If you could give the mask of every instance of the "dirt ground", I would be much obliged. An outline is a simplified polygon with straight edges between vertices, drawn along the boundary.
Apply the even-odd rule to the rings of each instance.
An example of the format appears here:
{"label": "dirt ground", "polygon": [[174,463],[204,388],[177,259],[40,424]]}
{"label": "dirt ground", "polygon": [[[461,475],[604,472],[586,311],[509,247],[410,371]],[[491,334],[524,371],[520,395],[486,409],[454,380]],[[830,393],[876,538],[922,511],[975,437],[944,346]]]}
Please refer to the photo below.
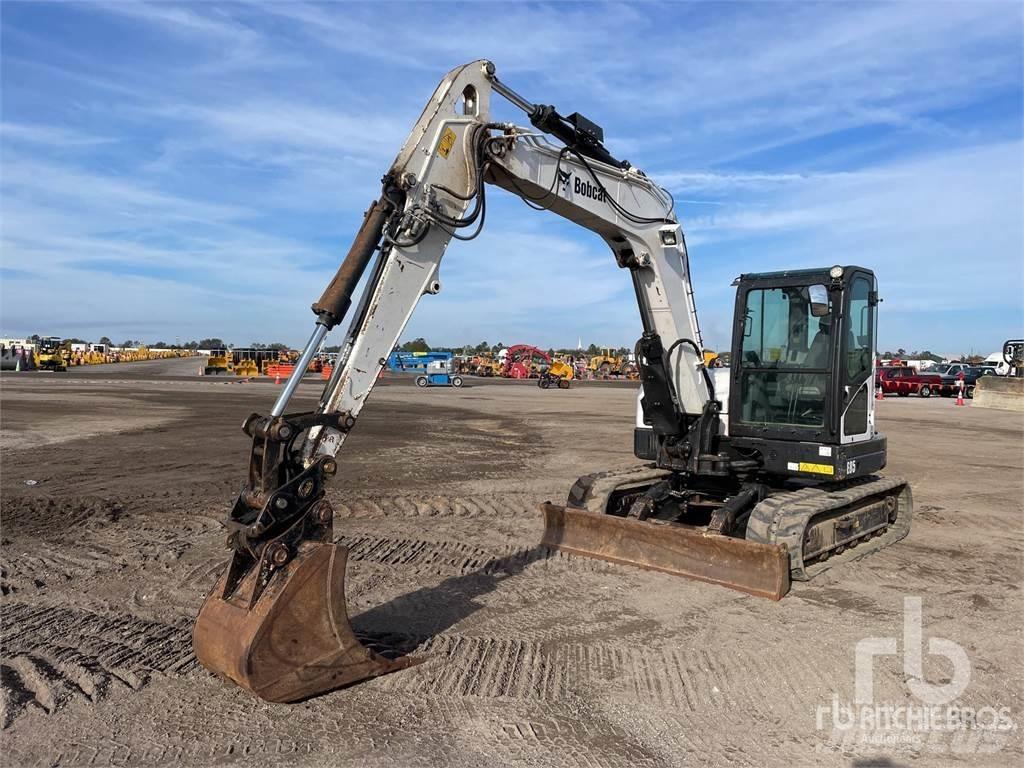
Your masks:
{"label": "dirt ground", "polygon": [[[194,375],[194,360],[53,374],[5,374],[0,382],[2,473],[2,726],[2,765],[580,766],[1021,765],[1024,508],[1024,419],[1021,414],[954,405],[949,399],[890,398],[879,405],[879,427],[889,435],[890,472],[911,480],[917,513],[908,539],[871,557],[832,569],[775,603],[679,578],[543,551],[539,502],[563,499],[577,475],[632,465],[633,389],[598,385],[562,390],[480,382],[462,390],[417,388],[388,378],[376,389],[343,453],[331,495],[339,539],[351,547],[347,598],[357,631],[390,640],[425,661],[410,669],[292,706],[266,704],[208,674],[191,656],[190,625],[226,557],[222,522],[244,477],[249,443],[238,427],[249,412],[269,410],[275,386]],[[873,663],[873,702],[913,706],[912,674],[905,669],[904,597],[921,598],[925,681],[947,685],[958,670],[928,641],[942,637],[962,647],[970,663],[969,682],[955,703],[978,714],[976,727],[843,731],[832,710],[854,700],[856,644],[869,638],[893,638],[903,652],[878,656]],[[298,405],[311,405],[318,388],[304,383]],[[989,727],[1002,707],[1004,729]]]}

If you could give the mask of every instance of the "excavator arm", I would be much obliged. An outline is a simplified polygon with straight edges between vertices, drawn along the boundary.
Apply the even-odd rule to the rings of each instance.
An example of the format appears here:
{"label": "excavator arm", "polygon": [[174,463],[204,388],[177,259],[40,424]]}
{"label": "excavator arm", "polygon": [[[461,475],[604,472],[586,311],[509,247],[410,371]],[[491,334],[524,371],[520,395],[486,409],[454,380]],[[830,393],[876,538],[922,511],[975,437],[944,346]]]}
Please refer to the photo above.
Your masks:
{"label": "excavator arm", "polygon": [[[618,267],[628,272],[637,300],[643,333],[637,345],[644,418],[658,436],[660,467],[697,472],[718,429],[718,404],[705,368],[685,243],[670,195],[629,163],[618,161],[604,148],[601,128],[576,113],[564,118],[553,107],[532,104],[500,82],[490,61],[476,61],[453,70],[441,81],[384,179],[380,196],[370,206],[346,258],[313,308],[316,319],[312,335],[268,416],[252,415],[242,427],[253,440],[248,479],[228,519],[232,561],[204,604],[193,635],[197,656],[204,665],[270,701],[292,701],[407,665],[408,659],[385,659],[362,645],[350,629],[344,603],[345,547],[333,543],[332,514],[324,486],[337,469],[336,457],[421,297],[441,291],[440,263],[451,239],[473,239],[485,223],[488,185],[497,186],[597,234],[606,242]],[[294,413],[287,409],[303,375],[331,331],[344,322],[346,328],[337,362],[314,411]],[[496,93],[526,112],[533,128],[492,121],[490,103]],[[353,298],[361,281],[365,287],[357,301]]]}

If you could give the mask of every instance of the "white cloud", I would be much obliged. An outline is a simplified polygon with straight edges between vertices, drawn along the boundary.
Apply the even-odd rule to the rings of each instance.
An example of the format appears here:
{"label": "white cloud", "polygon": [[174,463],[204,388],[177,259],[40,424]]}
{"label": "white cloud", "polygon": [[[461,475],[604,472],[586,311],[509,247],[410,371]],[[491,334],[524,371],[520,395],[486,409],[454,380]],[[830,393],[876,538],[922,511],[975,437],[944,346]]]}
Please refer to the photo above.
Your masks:
{"label": "white cloud", "polygon": [[9,122],[0,123],[0,140],[6,143],[12,142],[43,145],[53,148],[66,148],[91,147],[116,142],[113,138],[89,135],[81,132],[61,127]]}

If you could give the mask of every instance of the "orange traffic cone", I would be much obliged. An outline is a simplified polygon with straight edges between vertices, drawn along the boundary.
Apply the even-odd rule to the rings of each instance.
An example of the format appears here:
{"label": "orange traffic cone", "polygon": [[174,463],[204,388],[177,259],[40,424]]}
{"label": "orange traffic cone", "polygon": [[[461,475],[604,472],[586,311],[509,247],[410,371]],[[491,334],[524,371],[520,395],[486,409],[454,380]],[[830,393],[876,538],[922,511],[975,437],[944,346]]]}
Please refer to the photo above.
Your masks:
{"label": "orange traffic cone", "polygon": [[279,385],[281,382],[281,378],[280,371],[276,369],[275,384],[275,385]]}
{"label": "orange traffic cone", "polygon": [[963,394],[963,389],[961,386],[958,390],[958,393],[956,401],[956,406],[965,406]]}
{"label": "orange traffic cone", "polygon": [[884,395],[883,388],[880,383],[876,388],[876,393],[875,400],[884,400]]}

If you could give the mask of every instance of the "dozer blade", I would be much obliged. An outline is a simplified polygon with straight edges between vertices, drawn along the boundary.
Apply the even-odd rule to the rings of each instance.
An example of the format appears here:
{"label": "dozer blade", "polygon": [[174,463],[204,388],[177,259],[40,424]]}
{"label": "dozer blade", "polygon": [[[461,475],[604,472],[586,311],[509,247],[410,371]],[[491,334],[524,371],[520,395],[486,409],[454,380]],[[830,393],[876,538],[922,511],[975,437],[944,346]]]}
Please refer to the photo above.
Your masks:
{"label": "dozer blade", "polygon": [[757,596],[779,600],[790,590],[790,569],[788,553],[783,545],[755,543],[725,536],[706,534],[699,529],[673,524],[641,521],[546,503],[541,506],[546,521],[542,545],[569,553],[668,573],[724,586]]}
{"label": "dozer blade", "polygon": [[[224,573],[202,607],[193,632],[194,653],[205,668],[228,679],[265,700],[273,702],[294,702],[359,681],[411,666],[416,661],[408,657],[389,660],[362,645],[351,628],[345,604],[344,584],[348,550],[342,545],[304,541],[299,547],[294,559],[272,575],[264,590],[253,590],[262,569],[252,568],[228,598],[224,596],[229,571]],[[259,594],[251,607],[245,595]]]}

